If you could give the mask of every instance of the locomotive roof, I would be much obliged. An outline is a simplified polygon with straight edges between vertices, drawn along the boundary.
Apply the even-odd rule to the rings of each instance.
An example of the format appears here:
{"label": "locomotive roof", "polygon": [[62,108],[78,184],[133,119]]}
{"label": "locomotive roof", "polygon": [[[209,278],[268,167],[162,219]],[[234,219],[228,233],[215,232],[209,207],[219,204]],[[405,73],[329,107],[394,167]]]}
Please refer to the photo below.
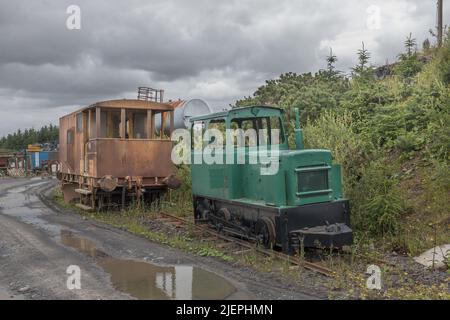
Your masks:
{"label": "locomotive roof", "polygon": [[172,105],[168,103],[162,103],[151,101],[146,101],[134,99],[119,99],[115,100],[109,100],[97,102],[87,106],[81,108],[76,110],[68,115],[81,112],[89,109],[98,107],[109,108],[115,108],[119,109],[123,108],[128,109],[138,109],[147,110],[151,109],[158,110],[167,110],[169,111],[175,109]]}
{"label": "locomotive roof", "polygon": [[229,114],[233,112],[234,113],[243,111],[248,110],[253,108],[268,109],[279,110],[277,111],[283,112],[283,109],[274,106],[254,105],[252,106],[240,107],[231,109],[226,111],[218,112],[200,116],[192,117],[190,119],[191,122],[201,120],[205,120],[217,118],[223,118],[228,117]]}

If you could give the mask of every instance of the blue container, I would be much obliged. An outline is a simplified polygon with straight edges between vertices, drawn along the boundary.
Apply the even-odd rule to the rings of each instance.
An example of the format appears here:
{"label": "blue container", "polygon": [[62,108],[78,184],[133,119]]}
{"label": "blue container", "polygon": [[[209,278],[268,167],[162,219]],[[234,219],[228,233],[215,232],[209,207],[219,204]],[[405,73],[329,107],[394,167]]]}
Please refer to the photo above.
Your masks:
{"label": "blue container", "polygon": [[31,152],[31,169],[34,170],[38,170],[42,169],[42,163],[43,161],[56,160],[58,155],[58,152],[54,151],[42,151],[38,152]]}

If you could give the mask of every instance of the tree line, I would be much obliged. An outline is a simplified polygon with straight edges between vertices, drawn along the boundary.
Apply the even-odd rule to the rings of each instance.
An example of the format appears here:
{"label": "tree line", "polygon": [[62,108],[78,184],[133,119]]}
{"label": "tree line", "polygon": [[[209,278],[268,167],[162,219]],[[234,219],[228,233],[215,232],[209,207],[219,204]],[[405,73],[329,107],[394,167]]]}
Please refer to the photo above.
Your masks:
{"label": "tree line", "polygon": [[59,127],[54,125],[50,124],[44,126],[39,129],[32,128],[23,130],[19,129],[15,132],[2,137],[0,140],[0,148],[14,150],[19,151],[27,148],[28,144],[33,144],[52,143],[57,144],[59,137]]}

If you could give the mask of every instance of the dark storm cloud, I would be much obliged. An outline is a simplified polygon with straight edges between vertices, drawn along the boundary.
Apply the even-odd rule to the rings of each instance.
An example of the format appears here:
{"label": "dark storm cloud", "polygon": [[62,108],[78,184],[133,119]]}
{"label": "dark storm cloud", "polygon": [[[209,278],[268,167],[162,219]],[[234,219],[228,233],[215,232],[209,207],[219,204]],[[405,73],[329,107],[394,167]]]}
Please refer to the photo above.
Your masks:
{"label": "dark storm cloud", "polygon": [[[244,95],[249,95],[267,79],[288,71],[301,72],[315,71],[325,66],[324,60],[331,46],[339,59],[338,67],[346,72],[355,62],[357,50],[364,40],[372,55],[372,62],[378,64],[393,60],[402,48],[404,37],[411,32],[422,42],[428,35],[428,29],[433,26],[435,17],[433,1],[389,1],[375,0],[371,1],[245,0],[214,1],[210,0],[95,1],[79,0],[46,0],[36,1],[12,0],[0,2],[0,136],[19,127],[37,126],[47,122],[57,123],[57,117],[79,105],[83,105],[97,100],[121,97],[134,98],[137,85],[148,85],[165,89],[169,98],[204,98],[213,104],[225,105]],[[71,31],[66,29],[66,8],[73,4],[81,6],[81,30]],[[381,16],[380,28],[372,31],[366,26],[369,6],[379,7]],[[26,111],[26,116],[20,117],[18,113]]]}

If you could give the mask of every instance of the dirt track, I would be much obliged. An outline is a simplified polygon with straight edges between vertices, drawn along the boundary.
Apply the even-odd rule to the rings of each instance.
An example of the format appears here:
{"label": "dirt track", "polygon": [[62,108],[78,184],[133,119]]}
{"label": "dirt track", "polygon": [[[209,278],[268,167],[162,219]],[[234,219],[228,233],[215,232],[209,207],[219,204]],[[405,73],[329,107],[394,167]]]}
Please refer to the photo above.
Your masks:
{"label": "dirt track", "polygon": [[[5,179],[0,179],[0,299],[127,299],[149,295],[148,290],[156,298],[195,298],[211,295],[220,294],[219,289],[209,292],[215,280],[218,287],[228,287],[222,291],[223,298],[240,299],[316,299],[316,297],[302,292],[296,287],[282,281],[276,281],[267,274],[259,274],[250,269],[235,267],[215,259],[195,256],[154,243],[121,230],[90,220],[84,220],[81,216],[67,211],[63,211],[52,205],[45,196],[56,182],[55,180],[29,179]],[[68,275],[66,271],[69,265],[78,265],[81,271],[81,289],[68,290],[66,283]],[[177,280],[182,280],[187,269],[191,294]],[[154,279],[147,279],[141,277],[152,277],[148,270],[155,272]],[[205,283],[205,278],[211,279],[209,284]],[[170,266],[182,266],[178,269]]]}

